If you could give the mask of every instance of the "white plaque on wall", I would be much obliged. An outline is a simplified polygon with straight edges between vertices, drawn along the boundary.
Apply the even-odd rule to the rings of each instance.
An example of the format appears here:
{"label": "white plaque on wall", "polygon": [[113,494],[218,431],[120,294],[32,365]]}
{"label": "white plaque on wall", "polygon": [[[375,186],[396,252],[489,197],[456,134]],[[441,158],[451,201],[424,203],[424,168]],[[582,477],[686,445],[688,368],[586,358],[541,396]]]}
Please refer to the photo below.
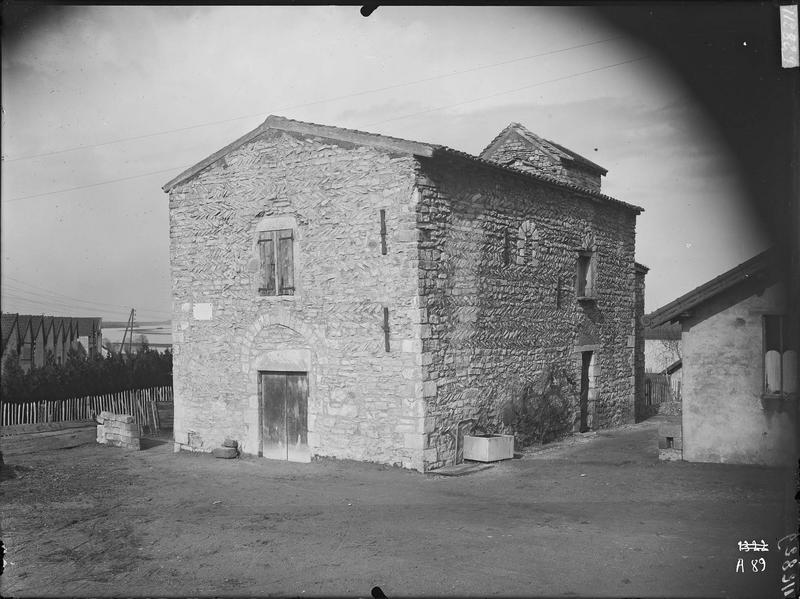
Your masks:
{"label": "white plaque on wall", "polygon": [[193,315],[195,320],[212,320],[212,303],[195,303],[193,306]]}

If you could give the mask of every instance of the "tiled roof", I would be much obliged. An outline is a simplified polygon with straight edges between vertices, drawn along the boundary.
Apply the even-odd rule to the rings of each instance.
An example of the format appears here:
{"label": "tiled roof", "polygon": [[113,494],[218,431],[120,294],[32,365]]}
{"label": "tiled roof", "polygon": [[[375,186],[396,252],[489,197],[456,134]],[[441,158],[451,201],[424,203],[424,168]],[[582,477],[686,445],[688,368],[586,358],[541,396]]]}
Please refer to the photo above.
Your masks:
{"label": "tiled roof", "polygon": [[687,293],[645,317],[646,327],[657,327],[665,323],[680,321],[683,314],[691,310],[702,303],[719,295],[737,285],[760,276],[766,275],[765,284],[777,278],[774,267],[776,255],[774,249],[770,249],[750,259]]}
{"label": "tiled roof", "polygon": [[580,164],[585,167],[605,175],[608,171],[603,167],[593,162],[571,150],[561,145],[549,140],[541,138],[547,143],[556,148],[566,155],[568,159]]}
{"label": "tiled roof", "polygon": [[338,139],[366,145],[381,147],[415,155],[431,156],[434,149],[438,146],[387,136],[355,130],[294,120],[270,114],[261,125],[183,172],[163,186],[164,191],[169,192],[174,186],[187,180],[221,158],[270,129],[274,129]]}
{"label": "tiled roof", "polygon": [[589,197],[594,198],[623,207],[636,212],[638,214],[644,211],[642,207],[627,203],[602,193],[574,184],[565,182],[550,176],[530,172],[499,164],[493,161],[484,159],[456,150],[451,149],[443,146],[439,153],[444,153],[453,155],[516,175],[526,177],[530,179],[564,189],[568,189]]}
{"label": "tiled roof", "polygon": [[[457,150],[442,145],[430,144],[361,131],[294,120],[271,115],[260,126],[184,171],[161,187],[167,193],[177,185],[190,179],[215,162],[246,143],[253,140],[269,129],[273,129],[331,138],[358,144],[374,146],[422,157],[430,158],[439,155],[447,155],[466,160],[561,188],[569,189],[588,197],[610,202],[634,211],[638,214],[642,212],[642,208],[616,199],[585,187],[563,182],[553,177],[536,174],[506,166]],[[571,159],[576,160],[582,157],[570,152]],[[598,169],[605,170],[585,159],[581,159],[586,163],[591,164]]]}

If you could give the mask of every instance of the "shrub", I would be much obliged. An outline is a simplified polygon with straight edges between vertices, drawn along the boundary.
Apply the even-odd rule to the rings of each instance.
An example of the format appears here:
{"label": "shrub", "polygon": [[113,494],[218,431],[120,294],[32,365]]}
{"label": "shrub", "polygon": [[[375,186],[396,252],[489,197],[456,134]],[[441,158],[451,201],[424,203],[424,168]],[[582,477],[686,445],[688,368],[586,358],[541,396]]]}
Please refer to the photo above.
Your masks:
{"label": "shrub", "polygon": [[506,408],[504,416],[505,424],[513,430],[518,441],[523,447],[535,444],[542,444],[562,438],[572,429],[574,417],[574,407],[577,403],[577,391],[574,376],[566,368],[553,366],[549,368],[538,378],[524,385],[521,391]]}
{"label": "shrub", "polygon": [[23,372],[15,356],[10,356],[6,361],[2,379],[2,400],[11,403],[23,403],[64,399],[158,386],[170,386],[172,382],[172,355],[169,351],[162,354],[150,349],[144,349],[138,353],[124,356],[113,352],[107,357],[84,358],[76,350],[70,350],[63,364],[57,366],[52,359],[47,359],[44,366],[32,369],[27,373]]}

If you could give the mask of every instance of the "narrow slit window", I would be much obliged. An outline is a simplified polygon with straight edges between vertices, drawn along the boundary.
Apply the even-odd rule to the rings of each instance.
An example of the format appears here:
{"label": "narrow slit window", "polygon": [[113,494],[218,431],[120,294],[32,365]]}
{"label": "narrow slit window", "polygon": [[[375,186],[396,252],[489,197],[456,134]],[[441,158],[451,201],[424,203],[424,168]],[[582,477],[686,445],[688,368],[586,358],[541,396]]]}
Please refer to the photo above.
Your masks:
{"label": "narrow slit window", "polygon": [[594,281],[595,275],[595,254],[591,251],[582,251],[578,253],[577,264],[577,270],[576,293],[578,298],[593,298],[595,295]]}
{"label": "narrow slit window", "polygon": [[383,328],[384,336],[385,352],[390,352],[390,344],[389,313],[389,307],[383,307]]}
{"label": "narrow slit window", "polygon": [[381,248],[381,252],[383,255],[387,255],[387,242],[386,217],[386,213],[385,209],[380,209],[380,228]]}

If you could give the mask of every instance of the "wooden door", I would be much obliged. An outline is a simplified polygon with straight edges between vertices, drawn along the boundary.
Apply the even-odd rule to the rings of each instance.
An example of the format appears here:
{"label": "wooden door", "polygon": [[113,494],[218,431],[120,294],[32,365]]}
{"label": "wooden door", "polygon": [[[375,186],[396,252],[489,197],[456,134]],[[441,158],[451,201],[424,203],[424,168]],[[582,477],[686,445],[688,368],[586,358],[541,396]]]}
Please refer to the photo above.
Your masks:
{"label": "wooden door", "polygon": [[261,455],[267,458],[297,461],[308,461],[309,455],[307,440],[307,419],[308,391],[307,372],[260,372],[260,383],[261,442],[262,446]]}
{"label": "wooden door", "polygon": [[582,363],[580,383],[580,432],[585,432],[589,430],[588,421],[589,378],[589,373],[593,352],[586,351],[582,353]]}

